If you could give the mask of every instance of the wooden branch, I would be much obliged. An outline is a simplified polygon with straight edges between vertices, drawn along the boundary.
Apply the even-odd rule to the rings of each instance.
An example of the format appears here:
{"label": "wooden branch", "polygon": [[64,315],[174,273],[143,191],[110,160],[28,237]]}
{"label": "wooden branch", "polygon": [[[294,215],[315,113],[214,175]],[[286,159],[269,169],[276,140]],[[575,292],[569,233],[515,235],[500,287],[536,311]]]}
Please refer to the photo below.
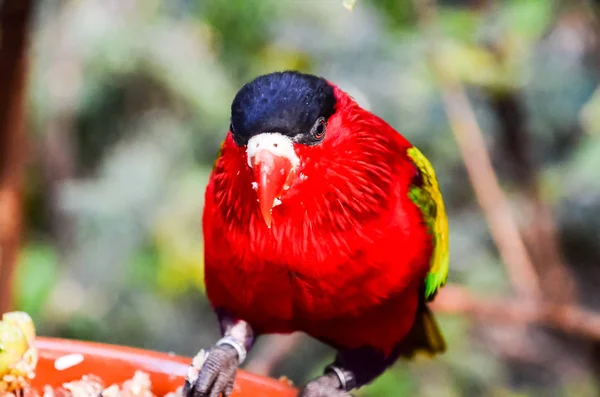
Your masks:
{"label": "wooden branch", "polygon": [[[486,87],[485,93],[498,123],[501,155],[512,167],[512,177],[518,189],[517,195],[523,197],[519,211],[526,214],[527,223],[521,223],[522,237],[539,279],[541,292],[545,299],[563,303],[576,302],[576,286],[570,270],[565,264],[550,204],[544,201],[539,179],[539,175],[532,152],[532,138],[522,93],[517,87],[499,91]],[[494,43],[489,46],[499,63],[504,64],[509,61],[500,47]]]}
{"label": "wooden branch", "polygon": [[594,340],[600,340],[600,314],[580,307],[566,304],[540,302],[532,299],[508,298],[478,298],[460,286],[447,285],[439,291],[438,296],[431,306],[434,311],[441,313],[465,315],[487,324],[501,323],[510,324],[530,325],[535,324],[547,326],[571,334]]}
{"label": "wooden branch", "polygon": [[0,3],[0,192],[0,313],[10,310],[12,303],[12,281],[17,259],[22,220],[20,192],[21,179],[23,175],[25,138],[24,129],[25,84],[26,80],[28,31],[32,8],[32,0],[5,0]]}
{"label": "wooden branch", "polygon": [[421,24],[425,33],[429,38],[431,67],[440,87],[445,110],[478,201],[483,210],[488,223],[491,235],[507,268],[508,275],[519,296],[534,298],[541,297],[538,277],[525,246],[514,218],[508,201],[497,180],[481,131],[463,87],[457,79],[446,71],[439,59],[436,47],[435,22],[437,10],[435,0],[414,0]]}

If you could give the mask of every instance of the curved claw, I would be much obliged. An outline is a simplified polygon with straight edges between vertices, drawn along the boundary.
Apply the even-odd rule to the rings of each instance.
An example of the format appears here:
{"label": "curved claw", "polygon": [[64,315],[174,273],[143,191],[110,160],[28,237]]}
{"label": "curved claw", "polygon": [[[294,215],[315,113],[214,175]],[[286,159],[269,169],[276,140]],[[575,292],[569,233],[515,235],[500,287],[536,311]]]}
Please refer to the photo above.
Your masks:
{"label": "curved claw", "polygon": [[218,397],[222,395],[224,397],[229,397],[233,391],[236,373],[239,363],[236,350],[230,346],[226,345],[214,347],[207,353],[201,351],[194,359],[190,367],[183,390],[183,395],[187,397]]}
{"label": "curved claw", "polygon": [[334,376],[330,375],[323,375],[307,383],[300,393],[298,397],[352,397],[352,395],[342,389],[338,379]]}

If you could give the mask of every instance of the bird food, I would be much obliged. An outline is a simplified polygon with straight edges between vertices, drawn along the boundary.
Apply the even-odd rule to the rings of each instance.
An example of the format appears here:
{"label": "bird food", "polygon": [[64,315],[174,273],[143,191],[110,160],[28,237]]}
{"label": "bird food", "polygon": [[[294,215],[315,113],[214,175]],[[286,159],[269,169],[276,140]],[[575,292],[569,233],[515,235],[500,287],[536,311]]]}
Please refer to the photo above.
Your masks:
{"label": "bird food", "polygon": [[[29,315],[23,312],[11,312],[3,315],[0,324],[0,397],[158,397],[152,391],[152,384],[149,374],[139,370],[134,373],[132,377],[121,384],[107,384],[99,377],[93,374],[88,374],[64,383],[60,387],[45,386],[40,390],[32,386],[31,382],[35,377],[35,373],[38,360],[38,351],[35,345],[35,328],[32,320]],[[57,358],[54,363],[54,368],[60,371],[68,369],[81,363],[84,359],[81,354],[69,354]],[[177,397],[181,395],[181,388],[165,395],[164,397]]]}
{"label": "bird food", "polygon": [[[38,390],[27,384],[24,387],[9,391],[0,392],[0,397],[157,397],[152,391],[152,386],[149,375],[142,371],[136,371],[133,377],[122,384],[105,385],[102,379],[92,374],[83,376],[79,379],[64,383],[59,387],[44,386],[42,390]],[[176,397],[181,396],[181,388],[175,391],[169,393],[164,397]]]}

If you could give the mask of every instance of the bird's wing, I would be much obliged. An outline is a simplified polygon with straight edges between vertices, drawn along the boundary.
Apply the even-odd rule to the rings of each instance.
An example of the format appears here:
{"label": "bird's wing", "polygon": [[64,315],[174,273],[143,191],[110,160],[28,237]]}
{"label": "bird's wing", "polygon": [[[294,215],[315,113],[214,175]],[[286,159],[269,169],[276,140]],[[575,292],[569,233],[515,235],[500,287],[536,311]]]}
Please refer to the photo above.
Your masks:
{"label": "bird's wing", "polygon": [[428,159],[415,147],[411,147],[407,151],[408,156],[413,160],[419,174],[416,183],[412,183],[409,193],[409,197],[419,207],[423,214],[423,218],[433,239],[433,252],[430,263],[430,270],[425,279],[425,298],[429,301],[433,300],[438,290],[446,283],[449,267],[449,250],[448,221],[442,196],[434,170]]}

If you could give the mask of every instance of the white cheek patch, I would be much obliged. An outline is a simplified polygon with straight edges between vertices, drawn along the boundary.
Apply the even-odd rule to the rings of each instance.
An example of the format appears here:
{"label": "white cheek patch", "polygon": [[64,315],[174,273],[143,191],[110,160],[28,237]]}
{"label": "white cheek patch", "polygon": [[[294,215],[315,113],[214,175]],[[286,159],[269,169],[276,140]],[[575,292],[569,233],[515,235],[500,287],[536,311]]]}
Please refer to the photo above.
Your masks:
{"label": "white cheek patch", "polygon": [[248,141],[247,148],[247,154],[248,164],[252,169],[252,159],[260,150],[267,150],[275,155],[289,159],[293,167],[298,166],[299,160],[294,150],[293,142],[290,138],[279,133],[263,133],[254,136]]}

